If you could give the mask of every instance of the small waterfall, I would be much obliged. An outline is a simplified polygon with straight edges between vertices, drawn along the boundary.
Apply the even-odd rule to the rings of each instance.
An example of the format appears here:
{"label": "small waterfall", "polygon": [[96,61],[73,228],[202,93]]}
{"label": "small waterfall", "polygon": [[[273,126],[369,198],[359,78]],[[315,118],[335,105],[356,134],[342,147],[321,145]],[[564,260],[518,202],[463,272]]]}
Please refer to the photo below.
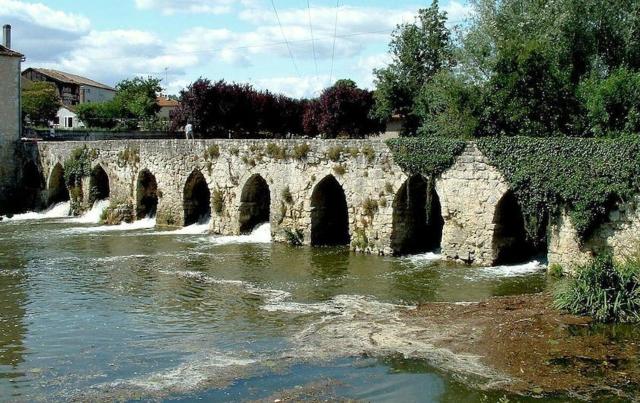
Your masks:
{"label": "small waterfall", "polygon": [[107,199],[103,200],[99,200],[94,203],[91,209],[81,216],[72,220],[74,222],[81,223],[94,224],[98,224],[105,209],[109,207],[110,201]]}
{"label": "small waterfall", "polygon": [[101,232],[124,231],[131,231],[136,230],[151,229],[155,227],[156,223],[155,217],[152,218],[148,217],[143,219],[135,221],[131,223],[123,223],[119,225],[110,225],[87,227],[83,227],[71,228],[63,231],[69,233],[88,233]]}
{"label": "small waterfall", "polygon": [[9,222],[14,221],[37,220],[57,218],[62,218],[69,217],[70,213],[71,205],[69,201],[60,203],[54,205],[45,211],[43,212],[29,212],[21,214],[14,215],[13,217],[9,218],[2,216],[2,221],[7,221]]}
{"label": "small waterfall", "polygon": [[265,223],[260,225],[253,230],[251,234],[247,235],[231,236],[218,236],[210,238],[211,242],[218,245],[253,243],[258,244],[271,242],[271,228],[270,223]]}

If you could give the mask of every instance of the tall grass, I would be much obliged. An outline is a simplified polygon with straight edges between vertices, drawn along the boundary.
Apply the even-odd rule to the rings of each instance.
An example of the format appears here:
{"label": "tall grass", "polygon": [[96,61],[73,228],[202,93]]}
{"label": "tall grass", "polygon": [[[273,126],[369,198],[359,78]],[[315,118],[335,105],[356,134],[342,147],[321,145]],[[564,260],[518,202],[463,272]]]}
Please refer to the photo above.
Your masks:
{"label": "tall grass", "polygon": [[594,320],[602,322],[640,322],[640,259],[636,258],[619,262],[613,260],[612,255],[607,253],[597,257],[592,263],[581,267],[574,278],[567,279],[560,283],[555,295],[554,304],[556,308],[575,314],[591,316]]}

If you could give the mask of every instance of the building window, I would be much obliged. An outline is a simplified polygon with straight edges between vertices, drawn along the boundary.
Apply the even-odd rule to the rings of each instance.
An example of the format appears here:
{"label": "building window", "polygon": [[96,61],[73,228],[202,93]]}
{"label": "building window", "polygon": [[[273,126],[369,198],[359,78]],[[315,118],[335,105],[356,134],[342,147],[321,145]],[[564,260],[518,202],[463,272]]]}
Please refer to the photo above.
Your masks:
{"label": "building window", "polygon": [[73,127],[73,119],[74,118],[70,117],[65,118],[67,119],[66,127],[71,128]]}

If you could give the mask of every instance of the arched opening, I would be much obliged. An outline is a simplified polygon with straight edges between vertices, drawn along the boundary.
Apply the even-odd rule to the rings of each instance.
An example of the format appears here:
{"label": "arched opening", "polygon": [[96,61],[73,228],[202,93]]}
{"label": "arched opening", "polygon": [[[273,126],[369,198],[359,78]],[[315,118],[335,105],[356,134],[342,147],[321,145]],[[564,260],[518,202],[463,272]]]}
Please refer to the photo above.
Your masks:
{"label": "arched opening", "polygon": [[206,180],[200,171],[194,170],[187,180],[184,189],[183,201],[184,209],[184,225],[187,226],[198,223],[204,223],[208,221],[211,215],[210,198],[210,192]]}
{"label": "arched opening", "polygon": [[45,188],[44,178],[34,161],[29,161],[22,169],[21,181],[22,195],[24,205],[21,207],[28,209],[37,209],[41,207],[42,200],[41,197],[41,193]]}
{"label": "arched opening", "polygon": [[269,222],[270,216],[270,191],[266,180],[256,173],[248,179],[242,191],[239,215],[240,229],[240,233],[249,233],[258,225],[264,223]]}
{"label": "arched opening", "polygon": [[71,200],[70,199],[68,189],[65,182],[64,173],[64,169],[60,163],[56,164],[51,173],[49,180],[47,201],[48,205],[50,205]]}
{"label": "arched opening", "polygon": [[397,192],[393,205],[393,213],[391,243],[391,247],[395,254],[406,254],[433,251],[440,248],[443,229],[444,225],[439,198],[432,186],[420,175],[414,175],[408,179]]}
{"label": "arched opening", "polygon": [[97,165],[92,171],[90,177],[89,185],[90,189],[89,200],[89,205],[93,205],[96,201],[108,199],[110,194],[110,189],[109,180],[108,176],[104,170],[101,165]]}
{"label": "arched opening", "polygon": [[493,223],[495,224],[492,245],[494,253],[494,264],[503,264],[522,263],[532,258],[536,254],[536,249],[533,244],[529,242],[525,228],[525,223],[521,209],[513,193],[509,190],[498,203],[495,210]]}
{"label": "arched opening", "polygon": [[158,188],[156,178],[150,171],[145,169],[140,172],[138,176],[136,190],[136,215],[137,219],[142,219],[148,217],[150,218],[155,216],[157,212],[158,198]]}
{"label": "arched opening", "polygon": [[336,179],[331,174],[319,182],[316,186],[311,197],[311,244],[314,246],[325,246],[348,245],[350,241],[349,230],[349,221],[348,212],[345,194],[343,189]]}

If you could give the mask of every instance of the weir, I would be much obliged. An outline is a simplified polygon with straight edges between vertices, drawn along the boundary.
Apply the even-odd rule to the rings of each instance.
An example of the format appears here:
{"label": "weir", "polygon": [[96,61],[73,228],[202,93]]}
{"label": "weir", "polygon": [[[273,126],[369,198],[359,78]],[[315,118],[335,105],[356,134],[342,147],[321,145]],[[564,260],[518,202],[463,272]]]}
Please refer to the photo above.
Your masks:
{"label": "weir", "polygon": [[[44,208],[70,199],[87,210],[98,200],[110,199],[110,208],[121,212],[118,216],[138,220],[154,217],[157,226],[178,227],[208,223],[210,232],[222,235],[249,234],[262,223],[270,222],[274,241],[288,242],[293,235],[306,245],[349,245],[353,250],[375,254],[439,253],[446,259],[481,265],[520,262],[545,251],[528,243],[521,209],[502,174],[492,166],[473,143],[469,143],[450,168],[435,178],[407,174],[397,165],[389,148],[382,142],[357,140],[113,140],[80,142],[40,142],[23,144],[27,157],[24,180],[32,196],[27,203]],[[623,243],[615,234],[620,233],[625,240],[634,236],[624,231],[624,222],[640,227],[640,215],[629,210],[616,223],[618,230],[610,225],[595,235],[596,241],[584,244],[578,243],[566,216],[553,218],[548,232],[549,262],[570,265],[590,254],[589,245],[613,244],[619,249]],[[64,178],[65,162],[78,148],[86,148],[91,172],[82,182],[82,189],[69,189]],[[309,150],[304,156],[292,151],[304,143]],[[269,153],[274,148],[282,149],[284,153]],[[73,200],[78,193],[82,200]]]}

